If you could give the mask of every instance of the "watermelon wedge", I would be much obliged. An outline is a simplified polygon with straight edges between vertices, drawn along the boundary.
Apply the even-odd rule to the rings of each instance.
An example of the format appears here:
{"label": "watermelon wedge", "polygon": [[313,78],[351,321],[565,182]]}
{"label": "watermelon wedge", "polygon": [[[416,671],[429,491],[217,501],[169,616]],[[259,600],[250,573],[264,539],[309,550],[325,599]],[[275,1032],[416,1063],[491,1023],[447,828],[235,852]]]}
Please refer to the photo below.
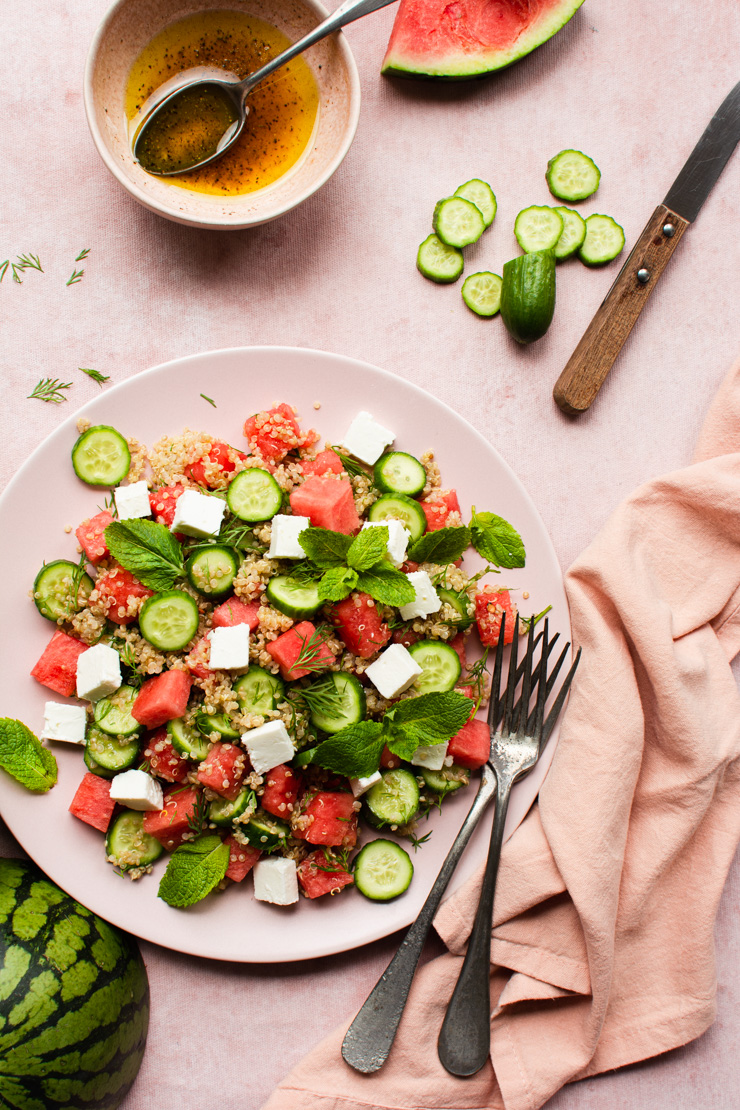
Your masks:
{"label": "watermelon wedge", "polygon": [[551,37],[567,23],[584,0],[401,0],[381,70],[385,74],[405,77],[456,80],[472,78],[503,68],[522,58]]}

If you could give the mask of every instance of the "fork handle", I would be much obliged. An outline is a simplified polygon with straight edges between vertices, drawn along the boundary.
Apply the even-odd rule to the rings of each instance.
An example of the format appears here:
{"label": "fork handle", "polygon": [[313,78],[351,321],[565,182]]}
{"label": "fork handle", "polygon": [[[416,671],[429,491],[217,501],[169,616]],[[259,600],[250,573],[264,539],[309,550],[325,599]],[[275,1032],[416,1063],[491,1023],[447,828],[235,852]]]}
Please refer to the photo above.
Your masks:
{"label": "fork handle", "polygon": [[498,772],[496,790],[496,809],[491,834],[491,840],[478,907],[463,965],[443,1022],[438,1041],[438,1053],[440,1061],[448,1072],[459,1077],[471,1077],[483,1067],[490,1054],[490,958],[493,902],[500,859],[506,817],[513,779]]}
{"label": "fork handle", "polygon": [[406,1003],[411,984],[434,916],[459,859],[483,813],[496,792],[496,784],[493,772],[486,764],[476,797],[417,918],[408,931],[398,950],[358,1013],[348,1030],[342,1046],[342,1056],[347,1064],[366,1075],[377,1071],[385,1062],[391,1049]]}

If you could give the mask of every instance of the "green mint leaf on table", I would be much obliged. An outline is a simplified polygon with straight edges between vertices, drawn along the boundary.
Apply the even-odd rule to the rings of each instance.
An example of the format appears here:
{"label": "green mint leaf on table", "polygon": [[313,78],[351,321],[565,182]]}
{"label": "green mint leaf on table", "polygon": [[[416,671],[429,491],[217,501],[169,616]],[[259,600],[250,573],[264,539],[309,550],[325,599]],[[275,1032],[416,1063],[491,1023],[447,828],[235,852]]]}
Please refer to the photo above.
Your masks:
{"label": "green mint leaf on table", "polygon": [[432,563],[440,565],[447,565],[455,562],[460,558],[471,542],[471,533],[469,528],[465,526],[448,527],[425,533],[410,549],[407,557],[417,563]]}
{"label": "green mint leaf on table", "polygon": [[224,878],[229,862],[229,848],[217,835],[204,835],[193,841],[182,844],[172,855],[158,889],[158,896],[170,905],[176,907],[190,906],[204,899]]}
{"label": "green mint leaf on table", "polygon": [[21,784],[35,793],[45,793],[57,782],[57,764],[54,756],[22,722],[9,718],[0,718],[0,766]]}
{"label": "green mint leaf on table", "polygon": [[403,606],[414,601],[416,594],[413,586],[409,581],[406,575],[392,567],[389,563],[383,561],[370,569],[359,573],[357,587],[380,603],[395,606]]}
{"label": "green mint leaf on table", "polygon": [[309,559],[318,566],[325,569],[346,565],[348,552],[353,541],[351,536],[338,532],[316,527],[308,527],[299,534],[299,542]]}
{"label": "green mint leaf on table", "polygon": [[182,548],[176,539],[164,525],[144,519],[130,519],[109,524],[105,530],[105,540],[112,555],[122,566],[136,576],[142,584],[156,592],[161,592],[172,588],[176,580],[182,576],[184,569]]}
{"label": "green mint leaf on table", "polygon": [[319,597],[324,601],[340,601],[347,597],[357,584],[358,580],[358,573],[349,567],[334,567],[326,570],[318,584]]}
{"label": "green mint leaf on table", "polygon": [[365,721],[357,724],[348,726],[320,744],[314,755],[312,762],[328,770],[351,777],[366,777],[378,770],[379,764],[385,741],[383,727],[379,722]]}
{"label": "green mint leaf on table", "polygon": [[493,565],[509,569],[524,567],[526,559],[525,549],[521,537],[511,524],[501,517],[489,512],[477,513],[473,506],[470,528],[474,548]]}
{"label": "green mint leaf on table", "polygon": [[387,525],[379,525],[361,531],[352,542],[347,554],[347,561],[350,567],[358,571],[368,570],[386,556],[389,533]]}
{"label": "green mint leaf on table", "polygon": [[386,740],[389,749],[401,759],[410,759],[418,747],[443,743],[459,732],[469,719],[473,708],[471,700],[463,695],[453,692],[435,692],[403,700],[386,714],[388,734]]}

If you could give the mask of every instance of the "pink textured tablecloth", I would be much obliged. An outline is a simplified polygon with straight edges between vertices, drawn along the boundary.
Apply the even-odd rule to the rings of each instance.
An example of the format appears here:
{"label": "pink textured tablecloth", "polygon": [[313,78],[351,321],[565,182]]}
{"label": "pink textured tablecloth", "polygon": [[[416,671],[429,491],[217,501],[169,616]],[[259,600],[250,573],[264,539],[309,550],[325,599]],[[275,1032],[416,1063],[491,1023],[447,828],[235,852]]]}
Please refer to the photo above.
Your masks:
{"label": "pink textured tablecloth", "polygon": [[[559,270],[557,317],[545,340],[523,351],[514,346],[498,321],[476,320],[461,303],[458,288],[434,287],[414,270],[415,247],[428,232],[433,203],[472,175],[490,179],[500,203],[495,226],[467,256],[467,269],[499,269],[516,251],[511,224],[520,207],[549,200],[543,177],[548,156],[567,146],[590,152],[604,173],[598,198],[583,210],[607,212],[624,224],[629,247],[665,192],[711,115],[740,75],[740,10],[734,0],[716,0],[700,10],[682,0],[632,0],[628,5],[589,0],[567,28],[523,63],[486,82],[444,87],[386,82],[377,75],[394,10],[374,14],[347,31],[359,65],[364,100],[357,140],[335,178],[300,210],[253,232],[207,233],[171,225],[140,208],[107,176],[87,133],[80,92],[86,48],[106,8],[102,0],[5,0],[2,10],[6,101],[0,174],[0,260],[30,251],[40,255],[45,272],[0,285],[2,395],[0,479],[3,483],[60,419],[99,390],[77,367],[90,366],[118,381],[156,362],[214,347],[270,343],[322,348],[374,362],[436,393],[491,439],[527,485],[549,529],[564,568],[584,548],[622,497],[646,479],[689,463],[705,411],[740,346],[738,251],[740,154],[731,162],[658,287],[593,411],[574,422],[563,417],[551,402],[552,384],[616,273],[616,266],[592,273],[575,262]],[[152,986],[153,1014],[147,1057],[123,1110],[177,1105],[185,1109],[257,1110],[289,1067],[363,999],[399,940],[392,938],[341,957],[273,968],[207,963],[143,944]],[[705,1037],[670,1056],[562,1090],[548,1105],[555,1110],[689,1106],[723,1110],[740,1105],[735,1059],[740,1032],[740,870],[735,864],[717,920],[719,1019]],[[25,397],[45,375],[74,382],[68,403],[58,408]],[[79,250],[90,247],[82,282],[65,287]],[[31,100],[32,79],[41,76],[49,95]],[[4,833],[0,852],[18,850]],[[203,1050],[193,1051],[193,1027]]]}

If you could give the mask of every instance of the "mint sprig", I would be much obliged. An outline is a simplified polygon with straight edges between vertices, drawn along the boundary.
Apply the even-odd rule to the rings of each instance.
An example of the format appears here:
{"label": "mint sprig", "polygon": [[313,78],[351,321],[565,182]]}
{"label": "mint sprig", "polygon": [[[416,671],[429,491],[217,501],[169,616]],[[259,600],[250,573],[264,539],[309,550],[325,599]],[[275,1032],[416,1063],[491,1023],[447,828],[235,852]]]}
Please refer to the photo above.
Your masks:
{"label": "mint sprig", "polygon": [[317,527],[308,527],[300,533],[298,539],[301,546],[312,563],[324,569],[340,566],[347,565],[347,554],[353,542],[352,537],[343,533]]}
{"label": "mint sprig", "polygon": [[358,588],[382,604],[399,607],[413,602],[416,596],[415,589],[408,579],[407,575],[393,567],[388,563],[380,562],[368,570],[361,572],[358,576]]}
{"label": "mint sprig", "polygon": [[21,721],[9,718],[0,718],[0,766],[26,788],[35,793],[46,793],[57,781],[57,763],[55,757]]}
{"label": "mint sprig", "polygon": [[321,600],[334,602],[342,600],[356,587],[358,580],[357,572],[351,568],[339,566],[327,569],[323,574],[318,584],[318,592]]}
{"label": "mint sprig", "polygon": [[360,532],[353,541],[347,553],[347,564],[356,571],[367,571],[387,555],[387,547],[389,536],[389,531],[387,525],[379,525]]}
{"label": "mint sprig", "polygon": [[381,723],[373,721],[364,721],[344,728],[322,743],[311,761],[327,769],[346,776],[359,778],[370,775],[378,768],[385,741]]}
{"label": "mint sprig", "polygon": [[382,604],[400,606],[413,602],[416,592],[405,574],[394,568],[387,558],[388,528],[385,524],[362,531],[356,538],[326,529],[310,527],[302,531],[298,538],[308,558],[308,565],[313,564],[324,571],[318,581],[319,597],[325,601],[337,602],[347,597],[354,589],[358,589]]}
{"label": "mint sprig", "polygon": [[418,563],[432,563],[440,565],[448,565],[457,561],[471,543],[471,533],[469,528],[465,526],[447,527],[425,533],[409,550],[408,557]]}
{"label": "mint sprig", "polygon": [[525,548],[520,535],[507,520],[490,512],[477,513],[473,506],[470,526],[472,546],[493,565],[511,569],[525,566],[526,556]]}
{"label": "mint sprig", "polygon": [[158,896],[171,906],[180,908],[195,904],[207,896],[225,876],[229,861],[229,847],[216,835],[204,835],[191,842],[184,843],[172,854],[158,889]]}
{"label": "mint sprig", "polygon": [[183,553],[180,544],[164,525],[143,518],[112,522],[105,528],[105,539],[110,552],[119,564],[136,576],[143,585],[157,592],[169,590],[184,573]]}

